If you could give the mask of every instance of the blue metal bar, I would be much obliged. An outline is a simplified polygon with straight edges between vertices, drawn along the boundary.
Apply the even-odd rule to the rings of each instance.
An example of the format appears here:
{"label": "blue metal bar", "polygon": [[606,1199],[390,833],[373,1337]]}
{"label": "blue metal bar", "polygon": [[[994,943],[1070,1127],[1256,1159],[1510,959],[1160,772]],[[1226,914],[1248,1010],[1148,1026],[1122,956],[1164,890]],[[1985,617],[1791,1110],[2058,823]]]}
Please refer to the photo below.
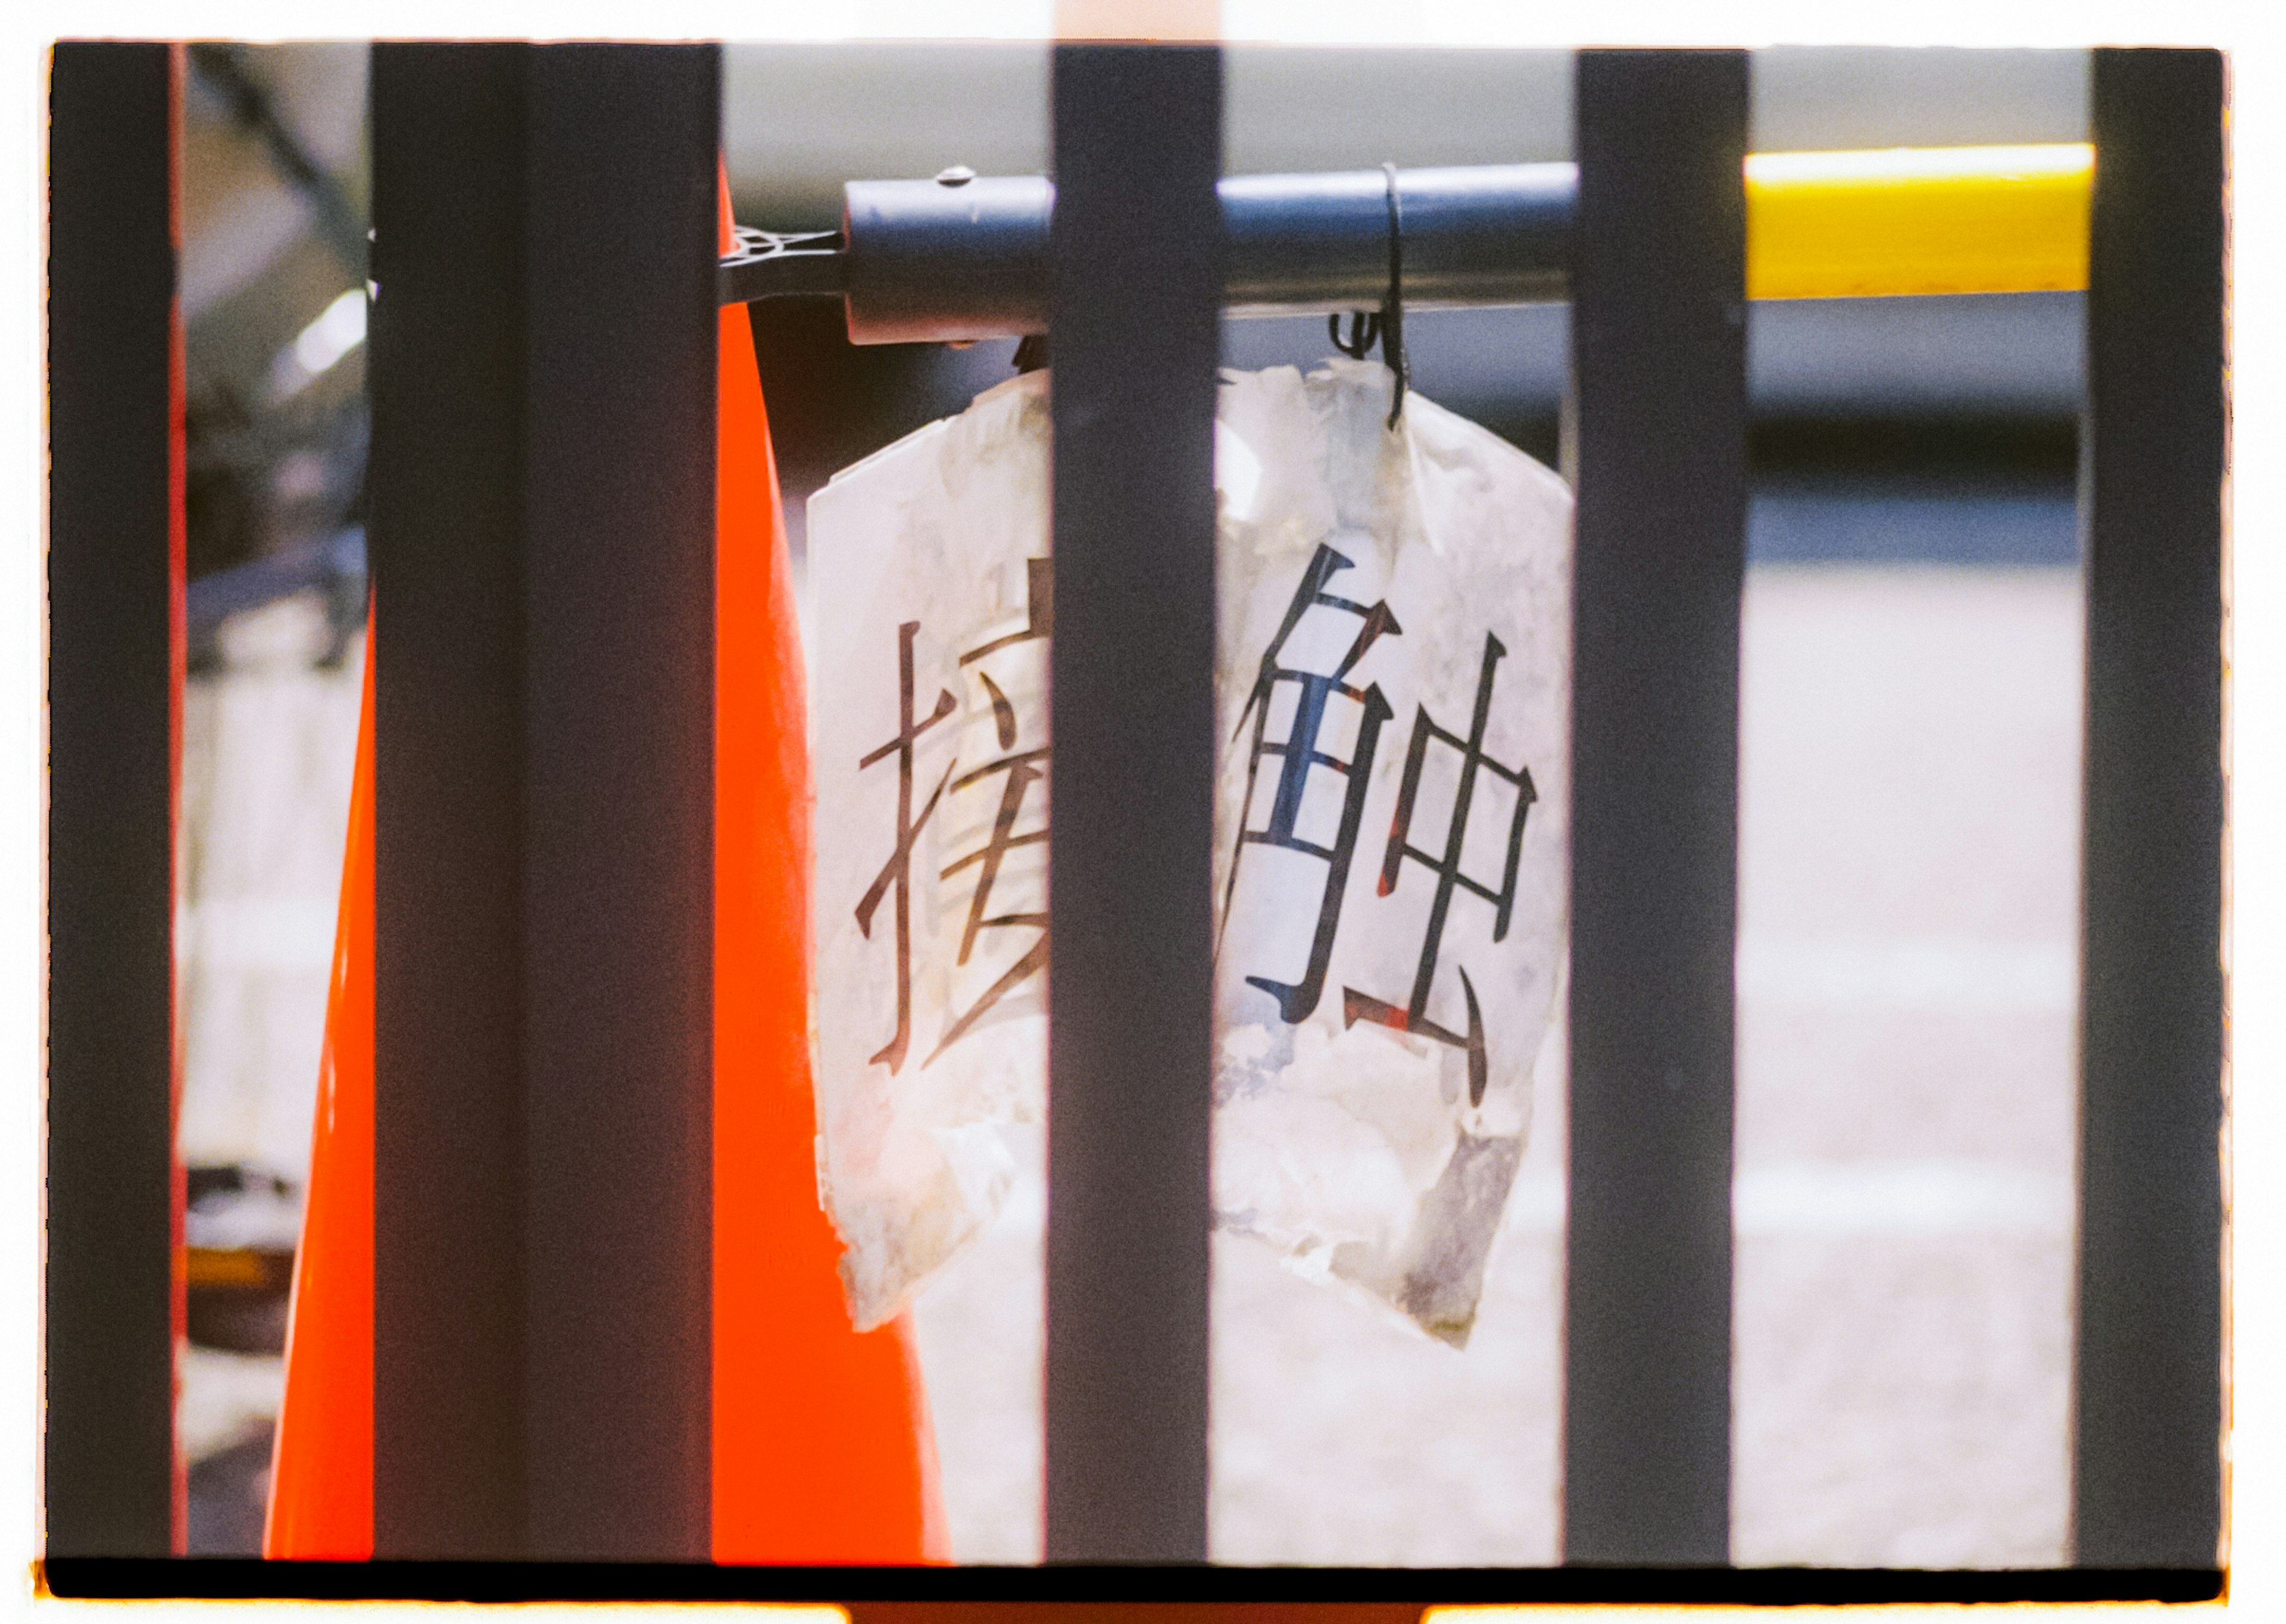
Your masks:
{"label": "blue metal bar", "polygon": [[[724,264],[719,280],[724,302],[824,293],[846,297],[851,341],[859,343],[961,341],[1046,331],[1052,184],[1043,177],[981,177],[956,169],[933,180],[859,181],[847,184],[843,232],[763,241]],[[1398,172],[1407,304],[1412,308],[1535,303],[1565,298],[1577,169],[1568,162],[1419,169]],[[1226,309],[1240,315],[1376,306],[1388,287],[1389,230],[1384,174],[1376,170],[1225,177],[1217,187],[1223,217]]]}

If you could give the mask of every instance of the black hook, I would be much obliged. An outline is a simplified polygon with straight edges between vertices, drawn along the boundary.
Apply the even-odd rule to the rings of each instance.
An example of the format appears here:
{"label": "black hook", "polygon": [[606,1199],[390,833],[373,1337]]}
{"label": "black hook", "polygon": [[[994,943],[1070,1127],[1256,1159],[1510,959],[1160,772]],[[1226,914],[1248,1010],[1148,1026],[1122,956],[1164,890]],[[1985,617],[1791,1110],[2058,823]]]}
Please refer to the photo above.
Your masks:
{"label": "black hook", "polygon": [[1328,315],[1329,337],[1336,347],[1353,359],[1361,360],[1377,340],[1381,344],[1383,360],[1394,375],[1392,405],[1386,426],[1394,430],[1401,418],[1404,399],[1409,385],[1409,365],[1404,347],[1402,327],[1402,217],[1395,164],[1384,163],[1390,270],[1387,292],[1379,311],[1352,312],[1348,339],[1343,338],[1340,315]]}
{"label": "black hook", "polygon": [[1342,317],[1337,313],[1328,317],[1329,337],[1336,349],[1354,359],[1364,359],[1377,340],[1382,330],[1379,312],[1356,311],[1349,314],[1350,334],[1345,340],[1341,332]]}

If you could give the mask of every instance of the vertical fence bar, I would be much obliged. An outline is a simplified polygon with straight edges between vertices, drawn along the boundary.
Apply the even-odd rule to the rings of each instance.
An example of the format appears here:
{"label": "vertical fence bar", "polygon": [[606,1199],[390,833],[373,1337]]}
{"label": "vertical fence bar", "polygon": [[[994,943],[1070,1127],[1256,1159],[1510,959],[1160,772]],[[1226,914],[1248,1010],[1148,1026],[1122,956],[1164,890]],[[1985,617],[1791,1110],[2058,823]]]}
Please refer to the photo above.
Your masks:
{"label": "vertical fence bar", "polygon": [[374,586],[375,751],[374,1552],[382,1557],[506,1557],[522,1554],[522,1439],[521,906],[524,46],[382,43],[372,51],[374,301],[367,374],[372,411],[368,537]]}
{"label": "vertical fence bar", "polygon": [[1742,51],[1596,51],[1578,58],[1575,110],[1580,179],[1573,300],[1577,485],[1573,710],[1570,1166],[1564,1559],[1572,1563],[1723,1564],[1729,1549],[1731,1131],[1738,644],[1746,501],[1743,167],[1748,67]]}
{"label": "vertical fence bar", "polygon": [[525,328],[524,842],[528,1487],[533,1556],[707,1559],[710,1522],[716,312],[720,52],[715,46],[566,45],[534,49],[530,66]]}
{"label": "vertical fence bar", "polygon": [[710,1251],[714,172],[720,57],[713,47],[379,45],[373,66],[376,297],[371,362],[376,668],[375,1550],[392,1556],[703,1557],[707,1554]]}
{"label": "vertical fence bar", "polygon": [[181,654],[179,374],[175,330],[174,68],[167,44],[61,42],[53,50],[49,142],[48,386],[51,470],[48,550],[48,1050],[44,1444],[45,1551],[51,1556],[165,1556],[176,1548],[175,1370],[177,1175],[173,1158],[175,721]]}
{"label": "vertical fence bar", "polygon": [[1212,478],[1220,283],[1220,53],[1215,46],[1059,45],[1053,68],[1055,206],[1052,241],[1053,517],[1058,619],[1052,656],[1051,1011],[1046,1378],[1046,1550],[1049,1560],[1195,1561],[1206,1557],[1215,512]]}
{"label": "vertical fence bar", "polygon": [[2088,411],[2082,441],[2088,627],[2083,899],[2082,1129],[2074,1488],[2076,1561],[2086,1566],[2216,1566],[2220,1524],[2223,982],[2220,959],[2224,809],[2222,763],[2222,495],[2225,468],[2223,61],[2212,51],[2099,50],[2093,54],[2092,111],[2097,152],[2087,309]]}

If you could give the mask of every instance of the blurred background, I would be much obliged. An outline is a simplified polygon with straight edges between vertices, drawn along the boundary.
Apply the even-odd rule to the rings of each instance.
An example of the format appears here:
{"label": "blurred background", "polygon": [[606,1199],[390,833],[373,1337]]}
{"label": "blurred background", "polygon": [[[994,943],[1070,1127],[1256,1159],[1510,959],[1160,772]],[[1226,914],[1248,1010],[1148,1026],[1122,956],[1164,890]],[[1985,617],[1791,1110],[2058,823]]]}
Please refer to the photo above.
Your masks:
{"label": "blurred background", "polygon": [[[2067,1559],[2081,609],[2074,486],[2081,376],[2078,295],[1760,304],[1749,316],[1754,480],[1744,642],[1733,1542],[1739,1563],[2019,1566]],[[192,1319],[179,1424],[191,1468],[193,1550],[256,1549],[314,1092],[354,735],[363,617],[364,50],[359,45],[195,48],[185,113],[184,311],[188,337],[193,672],[185,735],[185,1158],[192,1166]],[[1269,1253],[1217,1238],[1213,1551],[1226,1562],[1541,1564],[1557,1557],[1564,1191],[1561,1032],[1543,1056],[1532,1139],[1470,1348],[1456,1353],[1282,1272]],[[730,46],[725,59],[724,138],[738,220],[777,230],[835,225],[844,180],[1046,167],[1047,55],[1037,44]],[[1226,59],[1226,169],[1235,172],[1568,158],[1569,60],[1561,52],[1237,47]],[[956,1558],[1038,1559],[1041,1191],[1035,1181],[918,1309]],[[2085,59],[2080,52],[1798,49],[1756,55],[1752,145],[1757,150],[2086,140]],[[853,349],[831,303],[757,305],[753,326],[799,569],[806,496],[834,472],[1011,375],[1013,343]],[[1564,309],[1408,313],[1414,387],[1554,464],[1569,339]],[[1311,366],[1328,351],[1320,318],[1226,323],[1226,364]]]}
{"label": "blurred background", "polygon": [[361,517],[367,422],[362,370],[366,266],[365,48],[356,43],[255,48],[193,44],[185,86],[180,304],[185,330],[189,681],[185,698],[178,943],[185,1084],[178,1135],[188,1173],[189,1338],[177,1416],[189,1468],[192,1551],[255,1550],[281,1376],[287,1293],[307,1169],[356,729],[366,603]]}

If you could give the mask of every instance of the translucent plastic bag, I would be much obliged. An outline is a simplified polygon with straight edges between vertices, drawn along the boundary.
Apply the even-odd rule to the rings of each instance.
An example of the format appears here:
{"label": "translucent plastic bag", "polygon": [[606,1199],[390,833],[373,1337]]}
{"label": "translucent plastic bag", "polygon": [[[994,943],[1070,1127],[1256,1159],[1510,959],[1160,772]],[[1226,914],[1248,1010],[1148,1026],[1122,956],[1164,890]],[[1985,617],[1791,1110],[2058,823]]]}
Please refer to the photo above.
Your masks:
{"label": "translucent plastic bag", "polygon": [[[1555,474],[1415,393],[1389,430],[1390,375],[1378,365],[1335,359],[1305,377],[1293,367],[1224,375],[1217,439],[1220,521],[1215,1194],[1218,1226],[1273,1245],[1293,1267],[1393,1307],[1430,1335],[1462,1345],[1532,1115],[1533,1079],[1561,981],[1565,941],[1571,497]],[[841,1234],[852,1311],[862,1327],[893,1315],[995,1212],[1015,1170],[997,1125],[1041,1118],[1045,1058],[1046,639],[1052,629],[1046,374],[1029,374],[845,472],[810,501],[817,837],[817,1033],[822,1189]]]}

